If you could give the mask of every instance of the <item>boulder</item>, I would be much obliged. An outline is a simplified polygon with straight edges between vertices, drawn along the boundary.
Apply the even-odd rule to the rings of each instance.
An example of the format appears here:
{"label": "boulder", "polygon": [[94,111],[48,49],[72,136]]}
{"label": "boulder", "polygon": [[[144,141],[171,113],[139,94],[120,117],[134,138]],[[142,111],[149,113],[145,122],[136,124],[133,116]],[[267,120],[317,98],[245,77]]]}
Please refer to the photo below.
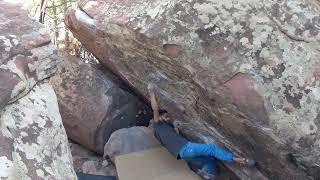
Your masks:
{"label": "boulder", "polygon": [[57,101],[56,96],[51,86],[45,79],[51,76],[56,70],[56,66],[58,57],[54,45],[50,43],[50,38],[49,34],[45,32],[44,26],[28,17],[28,12],[15,5],[0,0],[0,110],[0,179],[28,180],[39,179],[65,179],[67,180],[78,179],[73,169],[72,160],[68,145],[67,137],[62,123]]}
{"label": "boulder", "polygon": [[259,164],[258,171],[230,167],[243,179],[262,179],[258,174],[271,179],[319,179],[320,143],[320,116],[319,57],[320,21],[319,12],[320,8],[319,1],[311,0],[285,0],[281,1],[265,0],[256,1],[212,0],[134,0],[130,1],[98,0],[88,6],[86,1],[81,1],[80,6],[82,10],[69,10],[64,21],[67,26],[86,48],[96,55],[102,64],[117,74],[143,96],[147,97],[147,82],[157,83],[160,106],[168,110],[176,120],[181,122],[180,130],[186,136],[196,141],[221,143],[234,152],[256,159]]}
{"label": "boulder", "polygon": [[153,130],[149,128],[141,126],[135,126],[137,127],[126,128],[120,129],[114,132],[106,144],[104,148],[104,157],[108,157],[114,161],[115,157],[118,156],[134,152],[142,151],[145,150],[159,146],[160,144],[155,138],[153,134]]}
{"label": "boulder", "polygon": [[58,58],[57,52],[54,45],[50,43],[51,39],[49,34],[46,31],[44,26],[28,17],[28,12],[16,6],[1,0],[0,3],[0,21],[2,22],[0,25],[0,90],[0,110],[8,103],[11,103],[22,97],[28,93],[38,81],[40,81],[49,77],[56,71],[56,66]]}
{"label": "boulder", "polygon": [[30,93],[17,101],[5,107],[2,112],[0,118],[0,138],[1,142],[0,149],[0,179],[30,180],[39,179],[57,179],[76,180],[77,178],[73,168],[73,163],[68,144],[68,140],[60,117],[58,106],[57,99],[53,89],[49,83],[41,83],[34,87]]}
{"label": "boulder", "polygon": [[113,131],[121,128],[125,128],[137,125],[147,125],[150,118],[150,111],[146,104],[134,95],[130,93],[121,85],[121,81],[112,74],[97,67],[85,63],[76,57],[70,56],[59,64],[58,72],[50,79],[57,95],[59,104],[60,111],[65,128],[69,138],[89,149],[102,154],[104,146]]}

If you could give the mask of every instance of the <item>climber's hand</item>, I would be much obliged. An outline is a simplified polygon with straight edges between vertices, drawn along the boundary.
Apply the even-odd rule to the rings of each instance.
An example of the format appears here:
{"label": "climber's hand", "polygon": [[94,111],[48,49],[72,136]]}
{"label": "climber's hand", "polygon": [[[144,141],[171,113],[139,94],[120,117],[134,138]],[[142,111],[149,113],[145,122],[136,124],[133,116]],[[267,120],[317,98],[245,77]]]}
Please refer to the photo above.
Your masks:
{"label": "climber's hand", "polygon": [[152,92],[154,92],[156,88],[156,85],[152,83],[149,83],[148,85],[148,89],[149,93]]}

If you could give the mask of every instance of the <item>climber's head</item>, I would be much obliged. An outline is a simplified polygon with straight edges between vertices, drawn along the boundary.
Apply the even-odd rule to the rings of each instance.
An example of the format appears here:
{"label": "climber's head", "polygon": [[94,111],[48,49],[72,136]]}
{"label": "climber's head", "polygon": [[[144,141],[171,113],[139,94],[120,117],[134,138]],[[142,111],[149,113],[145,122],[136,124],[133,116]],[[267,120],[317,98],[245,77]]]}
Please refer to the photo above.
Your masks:
{"label": "climber's head", "polygon": [[170,117],[168,112],[166,110],[162,109],[159,110],[160,120],[163,121],[170,121]]}

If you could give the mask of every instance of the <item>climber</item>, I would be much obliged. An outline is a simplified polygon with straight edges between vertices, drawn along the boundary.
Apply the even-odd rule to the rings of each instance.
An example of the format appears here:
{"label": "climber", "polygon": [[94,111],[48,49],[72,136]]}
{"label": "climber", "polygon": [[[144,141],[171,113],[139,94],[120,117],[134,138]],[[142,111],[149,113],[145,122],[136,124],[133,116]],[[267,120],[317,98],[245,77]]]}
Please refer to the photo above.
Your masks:
{"label": "climber", "polygon": [[156,86],[153,84],[149,84],[148,89],[151,100],[151,104],[153,111],[154,116],[153,120],[154,134],[161,144],[174,156],[178,159],[183,159],[187,161],[192,170],[204,179],[214,179],[214,171],[217,164],[216,160],[226,161],[232,163],[239,163],[240,165],[244,165],[248,167],[255,167],[255,161],[248,159],[239,157],[235,157],[233,153],[225,150],[221,148],[214,144],[199,144],[188,141],[186,138],[178,134],[173,127],[172,122],[169,115],[166,110],[159,110],[158,107],[157,100],[155,92]]}

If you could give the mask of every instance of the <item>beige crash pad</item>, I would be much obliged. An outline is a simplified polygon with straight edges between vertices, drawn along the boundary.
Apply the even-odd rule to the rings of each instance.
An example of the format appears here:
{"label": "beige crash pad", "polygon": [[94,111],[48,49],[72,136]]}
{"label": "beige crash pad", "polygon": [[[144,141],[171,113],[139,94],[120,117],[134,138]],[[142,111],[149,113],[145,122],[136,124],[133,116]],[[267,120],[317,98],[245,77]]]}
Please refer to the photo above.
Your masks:
{"label": "beige crash pad", "polygon": [[164,147],[160,147],[141,151],[115,157],[115,162],[119,179],[120,180],[200,180],[201,178],[189,169],[185,161],[181,160],[176,160]]}

